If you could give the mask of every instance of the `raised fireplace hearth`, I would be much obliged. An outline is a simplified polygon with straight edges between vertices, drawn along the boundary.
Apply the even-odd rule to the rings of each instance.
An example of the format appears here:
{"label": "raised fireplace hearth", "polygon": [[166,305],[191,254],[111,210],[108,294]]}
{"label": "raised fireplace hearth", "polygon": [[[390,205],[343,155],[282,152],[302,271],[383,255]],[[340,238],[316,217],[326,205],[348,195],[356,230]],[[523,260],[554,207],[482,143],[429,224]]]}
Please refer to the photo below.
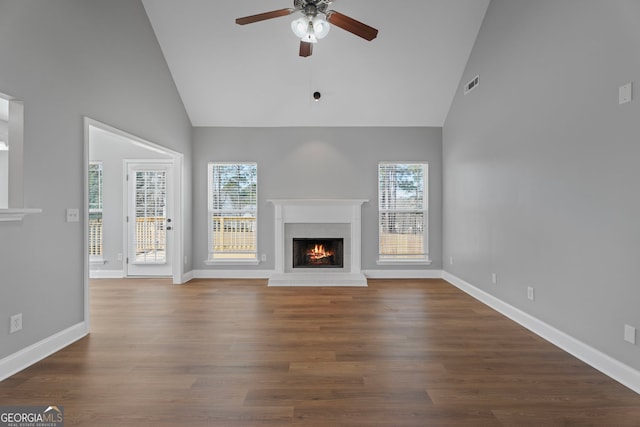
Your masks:
{"label": "raised fireplace hearth", "polygon": [[366,278],[361,270],[361,206],[368,200],[358,199],[293,199],[283,200],[269,200],[275,207],[275,271],[269,279],[269,286],[367,286]]}

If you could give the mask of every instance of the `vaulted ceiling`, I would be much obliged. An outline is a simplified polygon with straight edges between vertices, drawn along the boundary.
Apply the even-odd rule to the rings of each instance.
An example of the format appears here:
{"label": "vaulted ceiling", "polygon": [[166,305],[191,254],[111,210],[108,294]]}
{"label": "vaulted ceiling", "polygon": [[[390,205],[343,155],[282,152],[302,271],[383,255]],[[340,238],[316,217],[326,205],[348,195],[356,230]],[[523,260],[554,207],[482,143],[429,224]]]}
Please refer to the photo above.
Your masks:
{"label": "vaulted ceiling", "polygon": [[[301,14],[277,18],[244,26],[235,25],[236,18],[293,6],[293,0],[179,0],[142,0],[193,126],[230,126],[234,127],[285,126],[443,126],[456,90],[461,90],[460,79],[490,0],[337,0],[329,7],[378,29],[378,38],[369,42],[334,26],[327,37],[317,43],[310,58],[298,56],[299,41],[291,31],[290,23]],[[311,94],[320,91],[323,97],[317,103]]]}

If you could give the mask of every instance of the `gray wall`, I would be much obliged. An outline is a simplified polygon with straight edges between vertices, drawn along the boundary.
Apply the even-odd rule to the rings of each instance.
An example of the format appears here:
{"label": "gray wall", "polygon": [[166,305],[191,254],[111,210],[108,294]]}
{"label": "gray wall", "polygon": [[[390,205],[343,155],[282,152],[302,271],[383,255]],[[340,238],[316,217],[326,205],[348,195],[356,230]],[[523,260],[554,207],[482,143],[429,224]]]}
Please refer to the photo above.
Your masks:
{"label": "gray wall", "polygon": [[[0,91],[23,101],[25,109],[24,174],[24,198],[26,206],[42,208],[43,214],[29,216],[21,223],[1,223],[0,229],[0,358],[4,357],[83,321],[84,229],[85,223],[65,223],[65,209],[69,207],[84,210],[83,115],[185,154],[187,172],[190,166],[190,138],[191,126],[141,3],[133,0],[88,1],[84,0],[0,0],[0,56],[2,63],[0,74]],[[23,332],[8,335],[8,321],[10,314],[23,313]],[[188,228],[184,236],[191,236]]]}
{"label": "gray wall", "polygon": [[[640,328],[639,240],[640,199],[638,195],[640,147],[640,99],[618,106],[618,87],[632,80],[640,88],[640,1],[526,0],[492,0],[462,80],[463,84],[479,73],[480,85],[468,95],[457,94],[443,130],[444,170],[444,255],[447,271],[636,369],[640,369],[640,347],[622,341],[624,323]],[[527,286],[535,287],[535,302],[527,301]],[[498,274],[498,285],[491,284],[491,272]]]}
{"label": "gray wall", "polygon": [[[259,203],[258,242],[260,254],[267,254],[267,261],[256,267],[261,270],[274,268],[274,207],[265,200],[281,198],[306,198],[313,199],[350,198],[371,200],[363,206],[362,230],[363,242],[362,269],[382,269],[376,265],[378,245],[377,216],[377,166],[379,161],[428,161],[430,176],[429,196],[430,204],[430,251],[433,264],[427,268],[438,269],[442,267],[441,247],[442,243],[441,187],[442,135],[440,128],[193,128],[194,229],[203,231],[193,234],[194,269],[221,268],[205,266],[203,262],[207,257],[207,162],[212,161],[254,161],[258,163],[259,186],[258,191]],[[390,267],[383,269],[420,269],[414,266]]]}

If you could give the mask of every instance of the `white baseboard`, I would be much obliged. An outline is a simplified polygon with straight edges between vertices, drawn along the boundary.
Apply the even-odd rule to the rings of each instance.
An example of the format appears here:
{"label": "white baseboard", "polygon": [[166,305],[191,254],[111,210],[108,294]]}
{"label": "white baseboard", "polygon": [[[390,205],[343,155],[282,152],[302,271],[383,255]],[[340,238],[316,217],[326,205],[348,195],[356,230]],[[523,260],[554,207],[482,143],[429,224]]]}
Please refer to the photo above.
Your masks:
{"label": "white baseboard", "polygon": [[89,275],[90,279],[119,279],[125,277],[124,270],[90,270]]}
{"label": "white baseboard", "polygon": [[213,269],[207,269],[203,270],[192,270],[192,278],[217,279],[268,279],[273,274],[274,270],[253,270],[249,269],[243,270],[235,270]]}
{"label": "white baseboard", "polygon": [[363,270],[363,272],[367,278],[376,279],[431,279],[442,278],[443,270],[389,270],[375,269],[373,270]]}
{"label": "white baseboard", "polygon": [[194,271],[190,271],[185,273],[182,275],[182,284],[186,283],[194,278]]}
{"label": "white baseboard", "polygon": [[0,360],[0,382],[7,378],[42,360],[52,354],[64,348],[87,335],[88,331],[86,322],[82,322],[44,339]]}
{"label": "white baseboard", "polygon": [[485,304],[555,345],[572,355],[639,394],[640,394],[640,371],[634,369],[565,333],[493,296],[461,279],[445,271],[443,275],[443,279]]}
{"label": "white baseboard", "polygon": [[[267,279],[273,276],[275,272],[274,270],[231,270],[209,269],[203,270],[194,270],[190,272],[191,276],[187,281],[193,278],[228,279]],[[377,269],[375,270],[363,270],[362,273],[368,278],[377,279],[375,278],[386,279],[414,279],[437,278],[442,278],[443,270],[387,270]]]}

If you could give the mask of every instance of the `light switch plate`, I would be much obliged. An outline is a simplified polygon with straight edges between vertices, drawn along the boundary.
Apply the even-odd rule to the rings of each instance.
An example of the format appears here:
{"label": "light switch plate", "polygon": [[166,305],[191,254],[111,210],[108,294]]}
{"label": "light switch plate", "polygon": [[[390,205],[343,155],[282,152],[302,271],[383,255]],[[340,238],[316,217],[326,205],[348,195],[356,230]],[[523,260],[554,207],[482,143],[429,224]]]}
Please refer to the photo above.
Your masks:
{"label": "light switch plate", "polygon": [[66,211],[66,222],[79,222],[79,209],[72,208],[68,208]]}

